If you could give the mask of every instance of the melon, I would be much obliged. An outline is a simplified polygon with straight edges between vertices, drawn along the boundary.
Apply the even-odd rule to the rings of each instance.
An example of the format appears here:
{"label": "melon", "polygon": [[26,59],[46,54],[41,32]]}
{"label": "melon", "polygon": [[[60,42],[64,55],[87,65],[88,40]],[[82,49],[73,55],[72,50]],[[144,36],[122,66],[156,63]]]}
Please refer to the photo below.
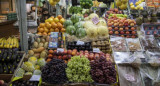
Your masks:
{"label": "melon", "polygon": [[98,35],[101,36],[108,36],[108,28],[105,26],[99,26],[98,29]]}
{"label": "melon", "polygon": [[98,35],[97,31],[97,27],[92,26],[87,29],[86,30],[87,36],[93,38],[97,36]]}
{"label": "melon", "polygon": [[66,28],[66,33],[68,33],[70,35],[74,35],[76,31],[75,27],[71,25]]}
{"label": "melon", "polygon": [[83,23],[81,22],[77,22],[74,26],[76,29],[83,28]]}
{"label": "melon", "polygon": [[82,38],[86,36],[86,32],[84,28],[79,28],[76,32],[76,37],[78,38]]}

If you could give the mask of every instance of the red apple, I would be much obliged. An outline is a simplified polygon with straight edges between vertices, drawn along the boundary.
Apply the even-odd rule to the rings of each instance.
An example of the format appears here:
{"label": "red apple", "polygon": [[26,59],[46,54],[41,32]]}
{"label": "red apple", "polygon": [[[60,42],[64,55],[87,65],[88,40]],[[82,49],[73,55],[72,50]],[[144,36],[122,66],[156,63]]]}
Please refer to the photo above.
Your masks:
{"label": "red apple", "polygon": [[124,31],[121,31],[120,34],[124,34]]}
{"label": "red apple", "polygon": [[129,28],[127,27],[125,27],[125,30],[129,30]]}
{"label": "red apple", "polygon": [[133,38],[135,38],[135,35],[130,36]]}
{"label": "red apple", "polygon": [[126,34],[130,34],[130,32],[128,31],[126,31]]}
{"label": "red apple", "polygon": [[78,51],[76,55],[78,55],[79,57],[80,53]]}
{"label": "red apple", "polygon": [[62,59],[62,56],[58,56],[58,59]]}
{"label": "red apple", "polygon": [[112,26],[112,23],[108,23],[108,26]]}
{"label": "red apple", "polygon": [[118,27],[115,27],[114,30],[118,30]]}
{"label": "red apple", "polygon": [[123,28],[119,28],[120,31],[123,31]]}
{"label": "red apple", "polygon": [[112,35],[113,33],[113,31],[109,31],[109,34]]}
{"label": "red apple", "polygon": [[88,50],[85,50],[85,53],[88,53]]}
{"label": "red apple", "polygon": [[81,50],[80,53],[81,54],[83,54],[85,52]]}
{"label": "red apple", "polygon": [[72,51],[71,55],[74,56],[76,55],[76,52],[74,51]]}
{"label": "red apple", "polygon": [[64,53],[65,56],[67,54],[67,50],[64,50],[63,54]]}
{"label": "red apple", "polygon": [[136,34],[136,32],[134,31],[132,31],[132,34]]}
{"label": "red apple", "polygon": [[108,27],[108,28],[111,32],[112,28],[112,27]]}
{"label": "red apple", "polygon": [[67,55],[63,55],[62,59],[63,57],[63,60],[67,60],[67,58],[68,60]]}
{"label": "red apple", "polygon": [[95,58],[99,58],[99,54],[97,52],[95,55]]}
{"label": "red apple", "polygon": [[131,30],[134,31],[136,29],[133,27],[131,27]]}
{"label": "red apple", "polygon": [[115,34],[119,34],[119,32],[117,31],[115,31]]}
{"label": "red apple", "polygon": [[125,37],[130,38],[130,36],[128,35]]}
{"label": "red apple", "polygon": [[77,49],[73,49],[73,52],[77,52]]}

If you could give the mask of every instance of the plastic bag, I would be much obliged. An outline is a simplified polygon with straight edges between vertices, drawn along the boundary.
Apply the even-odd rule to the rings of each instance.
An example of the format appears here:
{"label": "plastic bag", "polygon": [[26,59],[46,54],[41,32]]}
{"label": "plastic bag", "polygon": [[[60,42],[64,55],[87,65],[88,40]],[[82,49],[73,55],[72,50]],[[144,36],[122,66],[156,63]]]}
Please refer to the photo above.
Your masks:
{"label": "plastic bag", "polygon": [[145,65],[147,64],[143,65],[142,65],[140,69],[140,71],[142,79],[144,85],[142,86],[160,86],[160,68],[156,68],[149,65]]}
{"label": "plastic bag", "polygon": [[112,36],[110,42],[111,40],[111,44],[113,51],[120,52],[127,51],[127,48],[125,39],[121,37],[116,37]]}
{"label": "plastic bag", "polygon": [[160,53],[158,52],[154,52],[146,51],[147,56],[148,54],[148,59],[147,60],[150,65],[155,67],[159,67],[160,65]]}
{"label": "plastic bag", "polygon": [[129,58],[130,53],[128,52],[114,52],[113,54],[115,62],[118,63],[126,63],[126,59]]}
{"label": "plastic bag", "polygon": [[131,38],[128,38],[126,39],[128,47],[130,51],[142,51],[142,48],[140,42],[138,38],[133,38],[135,39]]}
{"label": "plastic bag", "polygon": [[119,78],[120,86],[144,86],[141,84],[143,84],[141,79],[139,70],[134,68],[127,65],[118,65],[118,70]]}

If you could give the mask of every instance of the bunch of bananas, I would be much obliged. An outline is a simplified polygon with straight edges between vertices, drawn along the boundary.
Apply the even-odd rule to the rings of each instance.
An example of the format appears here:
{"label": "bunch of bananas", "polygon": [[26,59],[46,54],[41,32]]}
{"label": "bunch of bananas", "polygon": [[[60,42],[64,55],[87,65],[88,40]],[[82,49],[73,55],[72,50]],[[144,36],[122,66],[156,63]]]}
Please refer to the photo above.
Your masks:
{"label": "bunch of bananas", "polygon": [[61,0],[49,0],[50,5],[54,6]]}
{"label": "bunch of bananas", "polygon": [[17,38],[15,37],[9,37],[8,39],[4,38],[0,38],[0,48],[19,48],[19,42]]}

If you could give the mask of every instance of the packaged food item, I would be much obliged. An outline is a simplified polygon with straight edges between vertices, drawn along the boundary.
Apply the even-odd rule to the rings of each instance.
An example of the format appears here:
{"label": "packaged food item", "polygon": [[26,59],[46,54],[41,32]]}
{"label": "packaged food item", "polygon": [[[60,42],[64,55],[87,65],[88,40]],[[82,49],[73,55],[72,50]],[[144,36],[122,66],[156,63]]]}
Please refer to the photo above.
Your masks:
{"label": "packaged food item", "polygon": [[154,67],[159,67],[160,65],[160,53],[158,52],[154,52],[146,51],[146,53],[148,57],[147,61],[148,61],[149,64]]}
{"label": "packaged food item", "polygon": [[128,38],[126,39],[128,47],[130,51],[142,51],[141,45],[139,41],[139,38],[133,38],[135,39],[131,38]]}
{"label": "packaged food item", "polygon": [[143,85],[140,74],[139,70],[132,67],[128,65],[122,65],[118,64],[118,70],[119,78],[120,86],[143,86]]}
{"label": "packaged food item", "polygon": [[126,63],[126,59],[129,58],[130,54],[129,52],[114,52],[113,54],[115,62],[118,63]]}
{"label": "packaged food item", "polygon": [[160,68],[156,68],[145,64],[140,67],[140,71],[142,79],[142,80],[144,84],[143,86],[160,86]]}
{"label": "packaged food item", "polygon": [[155,39],[153,35],[148,35],[142,38],[141,39],[141,43],[144,49],[147,50],[158,50],[159,49]]}
{"label": "packaged food item", "polygon": [[125,38],[119,37],[111,37],[111,39],[110,40],[113,51],[118,52],[122,52],[127,51],[127,48]]}

